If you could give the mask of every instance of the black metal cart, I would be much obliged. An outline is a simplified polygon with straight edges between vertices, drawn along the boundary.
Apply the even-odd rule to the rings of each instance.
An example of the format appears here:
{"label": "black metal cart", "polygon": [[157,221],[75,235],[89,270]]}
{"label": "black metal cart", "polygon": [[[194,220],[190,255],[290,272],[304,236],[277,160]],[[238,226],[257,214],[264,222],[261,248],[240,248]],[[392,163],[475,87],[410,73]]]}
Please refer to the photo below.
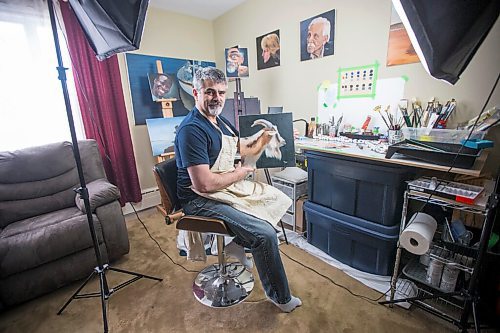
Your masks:
{"label": "black metal cart", "polygon": [[417,306],[428,312],[454,324],[464,332],[473,327],[476,332],[480,332],[480,319],[478,318],[477,307],[479,299],[479,287],[482,265],[488,250],[488,245],[494,222],[499,195],[498,178],[491,190],[483,196],[483,200],[471,205],[440,197],[436,194],[423,193],[409,189],[405,191],[400,233],[407,227],[407,216],[408,204],[410,200],[415,200],[428,205],[435,205],[478,214],[484,217],[484,221],[480,234],[478,246],[466,246],[453,243],[447,239],[449,225],[445,223],[438,226],[438,230],[434,236],[432,248],[429,257],[446,263],[452,260],[461,275],[461,283],[451,289],[442,289],[439,285],[429,282],[426,266],[420,262],[419,257],[410,254],[411,259],[400,269],[404,249],[398,244],[394,271],[391,281],[391,292],[389,300],[380,302],[380,304],[392,304],[404,302],[408,302]]}

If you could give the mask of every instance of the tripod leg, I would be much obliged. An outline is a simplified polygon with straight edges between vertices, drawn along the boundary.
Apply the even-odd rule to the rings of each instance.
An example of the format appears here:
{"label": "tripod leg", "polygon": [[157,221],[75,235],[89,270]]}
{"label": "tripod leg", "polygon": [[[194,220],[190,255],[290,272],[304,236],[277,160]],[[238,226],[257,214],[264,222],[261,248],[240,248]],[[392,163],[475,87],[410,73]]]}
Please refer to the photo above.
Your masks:
{"label": "tripod leg", "polygon": [[59,316],[70,303],[75,297],[85,286],[96,273],[95,269],[87,278],[84,282],[74,293],[67,301],[63,306],[57,313]]}
{"label": "tripod leg", "polygon": [[480,332],[479,322],[477,317],[476,308],[476,302],[474,301],[472,301],[472,309],[473,317],[475,332],[478,333]]}
{"label": "tripod leg", "polygon": [[102,313],[104,328],[104,332],[108,332],[107,312],[106,305],[107,300],[108,296],[106,292],[107,288],[107,283],[105,279],[104,271],[99,272],[100,287],[101,297]]}
{"label": "tripod leg", "polygon": [[289,244],[288,241],[284,226],[283,222],[284,221],[280,220],[281,227],[283,232],[284,238],[287,245]]}
{"label": "tripod leg", "polygon": [[112,267],[108,267],[108,269],[114,271],[131,275],[137,276],[137,277],[150,279],[158,281],[163,281],[163,279],[155,277],[142,274],[125,270],[117,268]]}

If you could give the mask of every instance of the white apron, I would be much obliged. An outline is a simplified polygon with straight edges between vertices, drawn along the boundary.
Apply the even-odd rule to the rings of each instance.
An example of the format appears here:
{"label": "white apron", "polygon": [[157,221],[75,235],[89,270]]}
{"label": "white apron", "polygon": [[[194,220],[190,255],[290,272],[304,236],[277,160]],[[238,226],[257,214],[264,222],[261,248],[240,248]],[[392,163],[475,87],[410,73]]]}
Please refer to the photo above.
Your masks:
{"label": "white apron", "polygon": [[[259,182],[245,180],[241,180],[225,188],[215,192],[205,193],[200,192],[192,188],[194,192],[203,197],[228,204],[238,210],[268,222],[275,227],[292,203],[292,200],[281,191],[270,185]],[[235,169],[234,162],[237,150],[238,137],[224,135],[220,128],[211,122],[211,124],[221,132],[222,138],[221,150],[214,164],[210,169],[211,172],[218,173],[224,173],[231,172]],[[234,133],[221,119],[221,123],[234,135]]]}

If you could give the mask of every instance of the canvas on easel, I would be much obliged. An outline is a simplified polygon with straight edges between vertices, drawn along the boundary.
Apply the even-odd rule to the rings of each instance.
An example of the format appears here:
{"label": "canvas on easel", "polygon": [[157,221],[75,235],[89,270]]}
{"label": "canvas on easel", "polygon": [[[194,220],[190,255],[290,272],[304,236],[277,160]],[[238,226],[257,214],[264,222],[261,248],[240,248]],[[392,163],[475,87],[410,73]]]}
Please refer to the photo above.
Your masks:
{"label": "canvas on easel", "polygon": [[169,74],[159,73],[148,73],[148,77],[150,86],[151,93],[153,101],[157,102],[166,99],[175,99],[178,95],[178,87],[177,82],[173,76]]}
{"label": "canvas on easel", "polygon": [[176,133],[177,128],[184,119],[186,117],[182,116],[180,117],[160,118],[146,119],[146,123],[151,144],[153,155],[162,158],[166,158],[173,157],[174,153],[174,144]]}
{"label": "canvas on easel", "polygon": [[226,66],[226,75],[229,80],[234,78],[249,77],[248,52],[248,48],[230,47],[225,49]]}
{"label": "canvas on easel", "polygon": [[[220,115],[227,120],[237,129],[239,129],[239,125],[235,118],[235,103],[233,98],[227,98],[222,111]],[[257,115],[261,113],[260,104],[260,100],[256,97],[251,97],[249,98],[244,98],[241,102],[244,106],[245,111],[245,115]]]}
{"label": "canvas on easel", "polygon": [[240,135],[240,153],[243,165],[255,168],[264,168],[287,167],[295,166],[295,155],[292,120],[292,113],[284,113],[280,114],[270,114],[248,115],[239,117]]}

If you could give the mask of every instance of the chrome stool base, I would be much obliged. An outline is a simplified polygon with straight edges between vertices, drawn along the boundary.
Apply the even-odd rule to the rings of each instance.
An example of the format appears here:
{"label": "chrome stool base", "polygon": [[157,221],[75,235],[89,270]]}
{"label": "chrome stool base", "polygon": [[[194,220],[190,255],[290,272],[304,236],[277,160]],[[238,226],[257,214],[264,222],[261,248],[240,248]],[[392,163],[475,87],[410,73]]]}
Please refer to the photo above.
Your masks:
{"label": "chrome stool base", "polygon": [[193,284],[193,292],[197,300],[203,304],[214,308],[227,307],[241,303],[245,299],[246,299],[253,289],[254,285],[254,278],[251,272],[247,271],[244,266],[239,263],[226,263],[226,275],[222,274],[218,263],[207,267],[198,274]]}

